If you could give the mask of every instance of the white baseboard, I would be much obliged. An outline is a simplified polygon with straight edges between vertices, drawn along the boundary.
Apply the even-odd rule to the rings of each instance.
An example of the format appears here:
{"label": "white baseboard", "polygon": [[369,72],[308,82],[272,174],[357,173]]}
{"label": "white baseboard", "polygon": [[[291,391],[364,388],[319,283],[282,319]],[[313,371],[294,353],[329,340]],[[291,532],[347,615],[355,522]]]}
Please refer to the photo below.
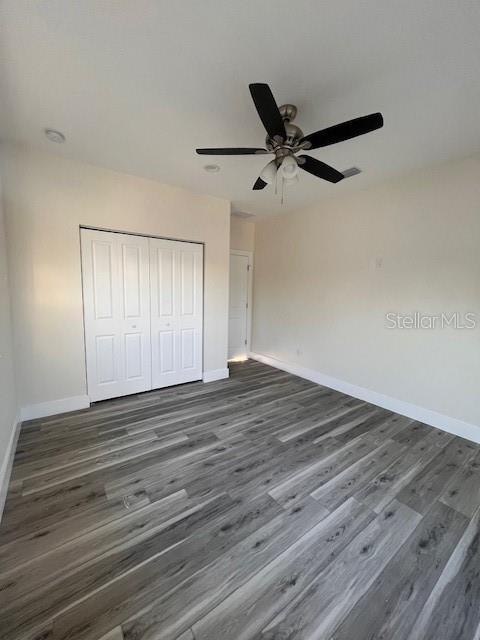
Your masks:
{"label": "white baseboard", "polygon": [[20,431],[21,423],[19,419],[16,419],[13,424],[10,438],[4,453],[3,458],[0,462],[0,521],[1,521],[9,484],[17,442]]}
{"label": "white baseboard", "polygon": [[413,419],[480,444],[480,426],[469,423],[380,393],[340,380],[317,371],[295,364],[280,361],[273,357],[251,352],[248,357],[266,364],[288,372],[316,383],[336,390],[351,396]]}
{"label": "white baseboard", "polygon": [[229,377],[229,368],[224,368],[220,369],[207,371],[204,371],[203,376],[203,380],[205,383],[214,381],[224,379]]}
{"label": "white baseboard", "polygon": [[20,417],[22,421],[45,417],[87,408],[90,406],[90,398],[86,395],[82,395],[45,402],[20,408]]}

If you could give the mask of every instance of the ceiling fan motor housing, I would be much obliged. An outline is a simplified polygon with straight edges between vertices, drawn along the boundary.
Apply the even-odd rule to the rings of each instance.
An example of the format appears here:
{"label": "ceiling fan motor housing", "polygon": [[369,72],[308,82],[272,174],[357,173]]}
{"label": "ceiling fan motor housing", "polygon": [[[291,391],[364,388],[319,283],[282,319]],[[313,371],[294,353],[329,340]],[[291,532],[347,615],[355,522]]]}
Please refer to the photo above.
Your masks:
{"label": "ceiling fan motor housing", "polygon": [[277,166],[281,166],[280,165],[286,156],[292,155],[293,156],[291,149],[290,149],[285,146],[279,146],[274,149],[275,157],[275,159],[277,163]]}
{"label": "ceiling fan motor housing", "polygon": [[296,146],[304,135],[302,130],[297,126],[287,121],[285,124],[286,133],[287,133],[286,143],[291,146]]}
{"label": "ceiling fan motor housing", "polygon": [[[269,150],[277,152],[281,149],[284,148],[290,149],[297,146],[300,140],[304,135],[302,130],[296,125],[291,122],[297,116],[297,110],[296,106],[289,104],[278,107],[284,123],[286,134],[286,138],[282,138],[278,135],[273,138],[266,136],[266,145]],[[284,153],[283,155],[288,155],[288,153]]]}
{"label": "ceiling fan motor housing", "polygon": [[286,104],[279,107],[279,111],[281,116],[285,122],[290,122],[294,120],[297,114],[297,107],[292,104]]}

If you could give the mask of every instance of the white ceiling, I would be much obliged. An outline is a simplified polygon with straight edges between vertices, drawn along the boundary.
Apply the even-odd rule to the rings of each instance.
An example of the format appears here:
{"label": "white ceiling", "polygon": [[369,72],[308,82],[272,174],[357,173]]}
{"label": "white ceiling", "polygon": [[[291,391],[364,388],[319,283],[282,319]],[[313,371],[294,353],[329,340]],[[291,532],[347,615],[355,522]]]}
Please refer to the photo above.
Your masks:
{"label": "white ceiling", "polygon": [[[187,0],[84,0],[75,3],[62,0],[3,0],[0,21],[0,133],[3,139],[12,139],[76,159],[231,199],[235,210],[261,214],[288,211],[336,193],[365,186],[396,174],[480,151],[480,3],[475,0]],[[251,187],[269,156],[220,157],[215,159],[193,153],[198,146],[263,146],[265,134],[249,95],[248,83],[268,81],[279,104],[292,101],[300,108],[296,123],[307,133],[369,112],[382,111],[386,123],[382,130],[311,153],[341,170],[356,164],[364,172],[360,175],[333,186],[301,171],[300,183],[289,188],[285,207],[271,189],[253,193]],[[60,129],[68,138],[63,147],[47,142],[41,133],[45,127]],[[202,167],[210,161],[222,166],[218,174],[207,174]]]}

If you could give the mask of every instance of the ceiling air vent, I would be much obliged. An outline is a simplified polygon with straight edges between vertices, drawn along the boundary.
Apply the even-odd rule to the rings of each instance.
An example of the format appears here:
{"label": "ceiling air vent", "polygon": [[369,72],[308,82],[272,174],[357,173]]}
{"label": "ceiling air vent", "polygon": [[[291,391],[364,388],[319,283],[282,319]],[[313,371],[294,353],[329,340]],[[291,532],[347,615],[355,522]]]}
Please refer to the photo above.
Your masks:
{"label": "ceiling air vent", "polygon": [[237,211],[235,211],[231,214],[238,217],[247,219],[248,218],[255,217],[255,214],[253,214],[245,212]]}
{"label": "ceiling air vent", "polygon": [[361,169],[360,169],[357,167],[351,167],[342,172],[345,178],[348,178],[357,175],[361,173]]}

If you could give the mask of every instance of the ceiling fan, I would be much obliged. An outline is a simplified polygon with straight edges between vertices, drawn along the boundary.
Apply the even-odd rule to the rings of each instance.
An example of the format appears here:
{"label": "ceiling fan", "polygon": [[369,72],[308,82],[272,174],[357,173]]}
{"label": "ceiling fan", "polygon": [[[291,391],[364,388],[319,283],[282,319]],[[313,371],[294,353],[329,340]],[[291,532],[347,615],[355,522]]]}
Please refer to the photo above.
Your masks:
{"label": "ceiling fan", "polygon": [[309,155],[297,154],[302,151],[311,150],[337,143],[378,129],[383,126],[383,118],[381,113],[375,113],[344,122],[318,131],[305,136],[300,128],[292,123],[297,113],[297,108],[290,103],[278,107],[269,86],[264,83],[255,83],[248,86],[259,116],[267,132],[265,148],[206,148],[196,149],[197,154],[206,155],[229,155],[274,154],[275,158],[266,165],[253,186],[253,190],[260,190],[276,180],[278,173],[286,182],[298,178],[298,169],[300,168],[318,177],[336,184],[345,177],[343,173]]}

